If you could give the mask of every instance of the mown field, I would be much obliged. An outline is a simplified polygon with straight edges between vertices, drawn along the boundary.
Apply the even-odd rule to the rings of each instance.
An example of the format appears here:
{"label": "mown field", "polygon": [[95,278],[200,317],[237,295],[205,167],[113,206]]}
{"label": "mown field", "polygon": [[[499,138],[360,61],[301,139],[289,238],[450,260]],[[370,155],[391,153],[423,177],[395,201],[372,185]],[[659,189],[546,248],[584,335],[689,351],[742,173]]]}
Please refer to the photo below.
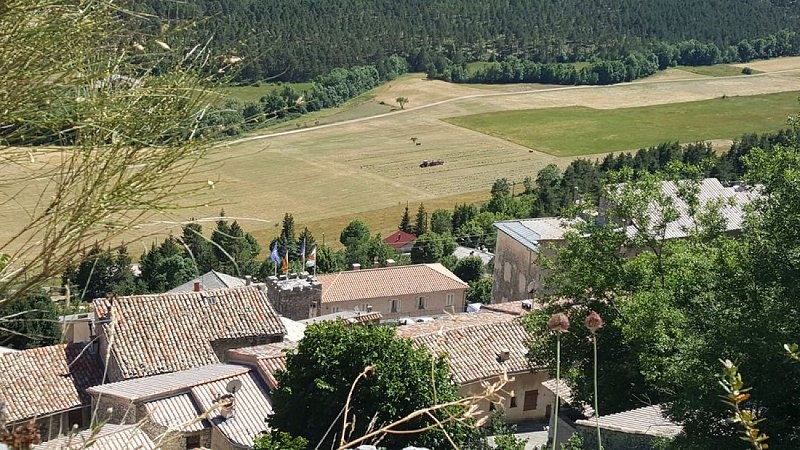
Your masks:
{"label": "mown field", "polygon": [[[409,74],[377,88],[336,109],[311,114],[271,129],[257,130],[251,139],[222,142],[187,181],[214,181],[213,187],[186,201],[192,207],[156,213],[150,222],[123,237],[127,243],[146,235],[180,234],[180,222],[193,218],[203,220],[208,233],[221,209],[266,244],[278,233],[284,212],[293,213],[298,227],[308,226],[320,242],[324,232],[328,243],[336,242],[342,228],[352,219],[364,219],[373,231],[387,235],[394,231],[407,201],[414,212],[421,201],[428,210],[487,199],[493,180],[504,177],[517,183],[551,163],[564,167],[580,153],[628,150],[669,140],[696,140],[703,136],[675,133],[682,127],[667,120],[670,107],[675,121],[685,114],[688,102],[708,101],[708,118],[693,120],[688,126],[695,127],[711,121],[718,127],[727,122],[739,124],[726,133],[713,133],[709,137],[734,137],[743,132],[761,132],[781,126],[786,115],[800,110],[795,91],[800,91],[800,57],[752,63],[753,68],[766,73],[749,76],[708,77],[673,69],[652,78],[615,86],[459,85],[425,79],[424,74]],[[585,124],[565,126],[549,139],[561,142],[561,154],[533,150],[503,137],[497,137],[450,123],[454,118],[478,115],[501,117],[506,114],[539,114],[543,118],[564,110],[565,120],[575,120],[576,110],[592,116],[612,116],[629,110],[662,112],[649,120],[656,126],[638,133],[641,140],[614,144],[614,139],[633,134],[628,119],[616,118],[588,133]],[[47,180],[38,178],[24,187],[0,185],[0,201],[14,194],[14,201],[5,201],[0,217],[0,243],[19,230],[40,197]],[[421,169],[419,162],[425,159],[444,159],[446,165]],[[0,180],[7,179],[21,168],[9,165],[0,167]],[[392,106],[399,95],[410,99],[403,111]],[[586,148],[563,148],[580,137]],[[37,161],[46,160],[39,150],[32,150]],[[604,145],[588,145],[606,136]],[[775,107],[775,98],[783,98],[781,109]],[[738,109],[729,107],[747,101]]]}
{"label": "mown field", "polygon": [[773,131],[785,126],[787,116],[800,110],[796,91],[756,96],[726,97],[703,101],[607,110],[584,107],[571,107],[499,112],[448,118],[449,123],[513,142],[531,149],[557,156],[577,156],[598,153],[636,149],[667,141],[687,142],[717,139],[730,139],[751,131]]}

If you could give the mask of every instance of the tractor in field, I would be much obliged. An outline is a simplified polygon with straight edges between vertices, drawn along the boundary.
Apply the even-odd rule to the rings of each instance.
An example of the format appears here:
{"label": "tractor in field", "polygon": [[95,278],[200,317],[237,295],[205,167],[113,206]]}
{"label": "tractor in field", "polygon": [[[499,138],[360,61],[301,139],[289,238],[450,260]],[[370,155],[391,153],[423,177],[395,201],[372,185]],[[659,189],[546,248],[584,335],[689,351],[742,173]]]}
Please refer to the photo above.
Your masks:
{"label": "tractor in field", "polygon": [[425,167],[429,167],[443,165],[446,163],[442,160],[424,160],[420,163],[419,167],[423,168]]}

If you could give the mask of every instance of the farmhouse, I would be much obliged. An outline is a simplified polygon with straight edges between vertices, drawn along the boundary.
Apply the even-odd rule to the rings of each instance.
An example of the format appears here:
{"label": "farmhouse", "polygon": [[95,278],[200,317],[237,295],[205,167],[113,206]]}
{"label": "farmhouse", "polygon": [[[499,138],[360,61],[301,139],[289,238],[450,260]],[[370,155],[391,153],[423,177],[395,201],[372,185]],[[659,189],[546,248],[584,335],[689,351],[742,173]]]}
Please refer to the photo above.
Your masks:
{"label": "farmhouse", "polygon": [[[564,235],[582,221],[582,219],[569,220],[553,217],[495,222],[494,227],[498,230],[494,264],[492,302],[504,302],[548,293],[544,283],[549,272],[542,266],[542,259],[553,256],[556,248],[564,244]],[[744,186],[724,187],[715,177],[701,180],[697,187],[697,197],[701,208],[712,205],[718,208],[727,232],[734,233],[742,228],[744,219],[744,207],[758,195],[758,190]],[[696,224],[688,205],[679,194],[681,188],[674,181],[661,182],[661,193],[671,200],[678,213],[678,218],[666,224],[664,235],[665,239],[678,239],[687,237]],[[657,223],[662,218],[662,211],[654,205],[649,210],[649,224]],[[599,217],[605,217],[611,205],[606,201],[600,201]],[[639,224],[621,224],[629,235],[634,235]]]}
{"label": "farmhouse", "polygon": [[384,239],[383,242],[394,249],[399,253],[410,253],[416,240],[416,236],[412,234],[401,231],[396,231]]}

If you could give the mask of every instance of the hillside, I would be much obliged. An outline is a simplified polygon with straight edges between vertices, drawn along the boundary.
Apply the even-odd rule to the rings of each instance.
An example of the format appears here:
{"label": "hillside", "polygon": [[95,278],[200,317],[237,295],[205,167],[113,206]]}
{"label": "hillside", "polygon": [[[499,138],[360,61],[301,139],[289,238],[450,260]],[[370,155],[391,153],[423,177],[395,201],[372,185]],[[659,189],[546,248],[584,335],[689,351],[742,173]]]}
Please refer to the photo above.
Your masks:
{"label": "hillside", "polygon": [[[271,0],[191,0],[185,3],[141,0],[134,8],[169,20],[198,21],[193,38],[213,37],[213,43],[220,51],[237,52],[247,57],[250,63],[239,75],[245,79],[275,78],[290,81],[303,81],[337,67],[376,63],[384,56],[396,53],[409,58],[411,65],[421,68],[439,53],[452,58],[457,53],[467,60],[486,60],[497,54],[503,56],[511,54],[541,62],[583,60],[596,56],[615,56],[657,41],[673,42],[690,39],[714,43],[723,48],[745,39],[762,37],[782,29],[796,30],[800,22],[797,0],[590,0],[534,1],[512,0]],[[150,23],[153,31],[160,24]]]}

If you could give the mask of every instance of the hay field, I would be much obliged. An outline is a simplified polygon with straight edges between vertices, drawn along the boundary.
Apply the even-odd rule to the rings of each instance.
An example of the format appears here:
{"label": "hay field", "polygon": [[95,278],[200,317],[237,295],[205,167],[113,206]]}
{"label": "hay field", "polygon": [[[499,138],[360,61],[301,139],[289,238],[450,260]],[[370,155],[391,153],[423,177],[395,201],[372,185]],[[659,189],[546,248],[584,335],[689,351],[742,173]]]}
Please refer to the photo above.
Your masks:
{"label": "hay field", "polygon": [[535,150],[558,156],[578,156],[611,151],[621,151],[651,146],[660,142],[671,141],[688,142],[732,138],[754,130],[774,132],[786,126],[786,117],[798,111],[798,91],[755,96],[729,97],[693,102],[604,110],[581,107],[552,108],[488,113],[450,118],[446,122],[508,140]]}
{"label": "hay field", "polygon": [[[564,166],[572,159],[529,150],[524,146],[447,123],[443,119],[482,113],[576,106],[597,109],[613,109],[712,99],[725,95],[731,97],[800,90],[800,79],[750,64],[765,74],[710,78],[689,74],[684,78],[673,72],[665,79],[653,79],[612,86],[553,87],[541,85],[516,85],[489,89],[424,80],[421,75],[409,75],[369,92],[370,102],[392,104],[397,96],[410,98],[405,110],[396,110],[368,116],[348,110],[332,111],[319,124],[228,142],[216,149],[193,179],[214,179],[215,186],[191,201],[200,206],[174,213],[159,214],[158,222],[142,227],[139,232],[169,233],[171,227],[164,222],[216,216],[223,207],[228,216],[254,219],[242,221],[245,228],[264,241],[277,234],[283,213],[292,212],[298,225],[310,225],[318,240],[324,231],[327,243],[336,240],[343,224],[355,218],[365,218],[374,232],[392,233],[407,200],[413,211],[423,201],[429,211],[439,206],[451,207],[456,202],[484,200],[493,181],[501,176],[516,182],[536,174],[545,164],[554,163]],[[0,241],[8,237],[24,218],[18,206],[6,204],[0,216]],[[426,159],[444,159],[445,166],[418,168],[419,161]],[[789,64],[784,61],[781,71],[789,65],[800,72],[800,57]],[[37,198],[19,198],[20,205],[30,204]],[[415,145],[410,139],[415,136],[421,145]]]}

